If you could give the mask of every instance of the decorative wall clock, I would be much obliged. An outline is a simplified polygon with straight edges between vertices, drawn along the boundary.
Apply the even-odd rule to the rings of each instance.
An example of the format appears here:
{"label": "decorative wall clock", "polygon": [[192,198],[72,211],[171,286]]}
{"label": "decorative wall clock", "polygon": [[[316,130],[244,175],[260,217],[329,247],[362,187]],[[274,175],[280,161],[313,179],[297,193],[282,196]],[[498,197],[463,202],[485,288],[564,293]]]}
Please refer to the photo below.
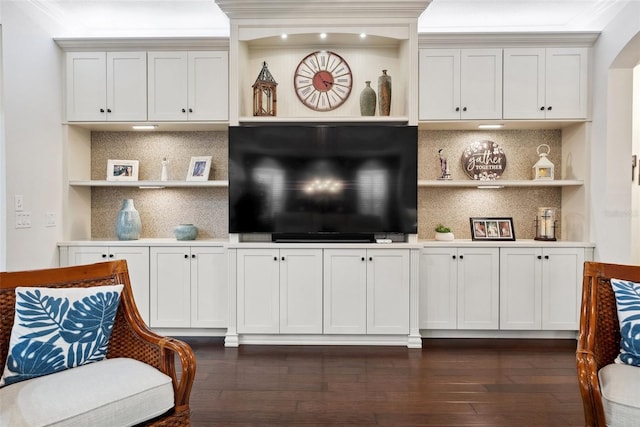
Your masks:
{"label": "decorative wall clock", "polygon": [[294,79],[294,86],[297,96],[304,105],[315,111],[331,111],[342,105],[349,97],[352,87],[352,74],[348,63],[339,55],[330,51],[323,50],[314,52],[302,59],[295,70]]}

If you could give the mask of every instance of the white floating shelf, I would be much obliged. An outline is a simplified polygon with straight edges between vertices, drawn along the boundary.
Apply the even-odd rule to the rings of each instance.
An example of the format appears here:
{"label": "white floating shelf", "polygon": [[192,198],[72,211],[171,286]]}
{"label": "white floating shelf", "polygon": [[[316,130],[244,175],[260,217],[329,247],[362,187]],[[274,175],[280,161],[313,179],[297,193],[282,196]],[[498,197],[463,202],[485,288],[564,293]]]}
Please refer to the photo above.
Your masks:
{"label": "white floating shelf", "polygon": [[194,181],[117,181],[95,180],[79,181],[70,181],[68,185],[78,187],[127,187],[150,188],[167,188],[204,187],[208,188],[215,187],[228,187],[228,180]]}
{"label": "white floating shelf", "polygon": [[557,187],[580,186],[584,185],[584,181],[580,180],[502,180],[490,181],[468,180],[418,180],[418,187],[445,187],[468,188],[473,188],[518,187]]}

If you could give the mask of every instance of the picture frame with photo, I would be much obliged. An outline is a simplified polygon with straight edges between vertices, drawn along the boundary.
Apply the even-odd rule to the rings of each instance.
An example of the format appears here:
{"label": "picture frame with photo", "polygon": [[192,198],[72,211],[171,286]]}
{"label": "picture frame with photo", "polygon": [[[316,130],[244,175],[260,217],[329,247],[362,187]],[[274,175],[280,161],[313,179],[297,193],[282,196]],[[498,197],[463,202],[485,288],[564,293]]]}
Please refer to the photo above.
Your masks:
{"label": "picture frame with photo", "polygon": [[107,166],[107,181],[138,181],[139,171],[139,160],[128,160],[108,159]]}
{"label": "picture frame with photo", "polygon": [[212,156],[195,156],[191,157],[186,180],[189,181],[208,181],[212,160]]}
{"label": "picture frame with photo", "polygon": [[470,217],[470,224],[472,240],[487,241],[515,241],[515,231],[512,217]]}

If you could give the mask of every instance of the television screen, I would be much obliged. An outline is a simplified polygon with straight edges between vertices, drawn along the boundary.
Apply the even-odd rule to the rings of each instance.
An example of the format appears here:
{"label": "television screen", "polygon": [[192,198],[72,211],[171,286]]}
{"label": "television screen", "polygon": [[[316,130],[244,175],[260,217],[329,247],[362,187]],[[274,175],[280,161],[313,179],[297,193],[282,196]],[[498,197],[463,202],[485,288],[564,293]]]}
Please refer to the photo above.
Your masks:
{"label": "television screen", "polygon": [[229,128],[229,233],[273,233],[274,240],[290,238],[296,240],[350,240],[354,237],[386,233],[417,234],[417,127],[377,125],[276,126],[242,126]]}

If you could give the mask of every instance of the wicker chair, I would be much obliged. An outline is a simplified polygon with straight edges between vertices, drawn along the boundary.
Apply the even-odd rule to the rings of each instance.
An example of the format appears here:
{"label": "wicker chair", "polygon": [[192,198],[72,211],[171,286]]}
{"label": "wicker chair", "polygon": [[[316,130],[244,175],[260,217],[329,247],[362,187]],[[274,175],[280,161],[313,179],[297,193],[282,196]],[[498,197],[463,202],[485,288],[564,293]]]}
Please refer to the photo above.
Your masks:
{"label": "wicker chair", "polygon": [[640,266],[634,266],[610,264],[591,262],[586,262],[584,268],[581,313],[580,327],[576,354],[579,385],[582,397],[585,417],[585,426],[606,426],[602,397],[598,374],[599,370],[609,364],[613,363],[620,350],[620,333],[615,298],[610,282],[611,277],[640,283]]}
{"label": "wicker chair", "polygon": [[[106,358],[126,357],[139,360],[156,368],[172,378],[174,393],[174,408],[161,416],[142,424],[148,426],[190,426],[189,397],[195,374],[196,361],[191,348],[184,342],[155,334],[145,325],[138,311],[133,298],[126,261],[121,260],[90,265],[20,272],[0,273],[0,366],[5,366],[11,331],[14,319],[15,288],[19,286],[84,287],[120,284],[124,285]],[[177,358],[182,368],[176,373],[175,362]]]}

